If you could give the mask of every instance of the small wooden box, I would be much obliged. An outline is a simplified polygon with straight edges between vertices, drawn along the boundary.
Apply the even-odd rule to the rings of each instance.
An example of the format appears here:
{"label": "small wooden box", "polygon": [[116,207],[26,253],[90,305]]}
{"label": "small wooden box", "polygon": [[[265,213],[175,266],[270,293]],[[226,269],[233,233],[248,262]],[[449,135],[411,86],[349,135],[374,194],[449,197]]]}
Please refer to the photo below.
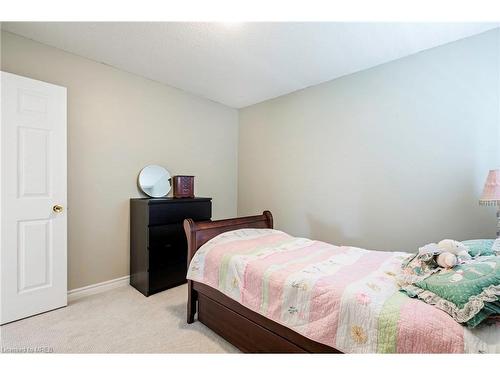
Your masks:
{"label": "small wooden box", "polygon": [[172,178],[173,192],[173,198],[194,198],[194,176],[177,175]]}

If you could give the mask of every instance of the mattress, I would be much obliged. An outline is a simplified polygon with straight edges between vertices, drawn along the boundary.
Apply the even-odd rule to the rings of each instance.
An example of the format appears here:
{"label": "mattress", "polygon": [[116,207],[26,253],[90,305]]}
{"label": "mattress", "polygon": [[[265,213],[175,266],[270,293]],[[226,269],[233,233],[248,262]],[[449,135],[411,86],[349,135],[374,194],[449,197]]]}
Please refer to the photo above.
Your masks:
{"label": "mattress", "polygon": [[500,323],[487,325],[473,329],[469,329],[459,324],[444,312],[419,300],[410,298],[400,291],[395,279],[409,253],[376,251],[346,246],[336,246],[324,242],[291,236],[281,231],[270,229],[243,229],[224,233],[210,240],[197,251],[189,266],[187,278],[207,285],[214,288],[248,308],[313,340],[348,353],[500,353]]}

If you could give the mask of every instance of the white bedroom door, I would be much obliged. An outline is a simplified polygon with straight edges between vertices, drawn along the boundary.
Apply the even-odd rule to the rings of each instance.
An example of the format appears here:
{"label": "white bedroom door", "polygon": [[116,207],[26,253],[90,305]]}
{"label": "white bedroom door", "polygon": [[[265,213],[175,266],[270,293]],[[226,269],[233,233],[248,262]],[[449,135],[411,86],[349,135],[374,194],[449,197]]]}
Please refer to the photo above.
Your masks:
{"label": "white bedroom door", "polygon": [[67,215],[66,211],[67,193],[66,88],[8,73],[1,72],[1,121],[0,144],[1,193],[0,274],[1,289],[0,324],[6,323],[67,305]]}

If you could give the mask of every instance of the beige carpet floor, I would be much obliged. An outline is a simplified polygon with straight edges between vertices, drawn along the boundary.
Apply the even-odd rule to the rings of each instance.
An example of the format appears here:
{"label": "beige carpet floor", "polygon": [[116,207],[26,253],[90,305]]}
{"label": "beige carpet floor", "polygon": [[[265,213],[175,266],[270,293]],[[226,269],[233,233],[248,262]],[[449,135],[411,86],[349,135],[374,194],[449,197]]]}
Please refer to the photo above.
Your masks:
{"label": "beige carpet floor", "polygon": [[147,298],[130,286],[122,287],[103,293],[83,298],[73,302],[66,307],[5,325],[0,327],[1,345],[4,353],[9,349],[46,347],[56,353],[218,353],[239,352],[236,348],[197,321],[189,326],[186,321],[187,286],[183,285],[151,296]]}

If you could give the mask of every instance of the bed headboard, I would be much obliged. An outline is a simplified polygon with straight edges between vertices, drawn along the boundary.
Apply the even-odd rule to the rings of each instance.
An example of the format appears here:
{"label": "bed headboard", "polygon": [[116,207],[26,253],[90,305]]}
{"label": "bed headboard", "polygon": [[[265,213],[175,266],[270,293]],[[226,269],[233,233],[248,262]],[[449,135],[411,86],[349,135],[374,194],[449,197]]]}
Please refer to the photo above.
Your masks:
{"label": "bed headboard", "polygon": [[211,221],[202,221],[196,222],[191,219],[185,219],[183,225],[187,237],[188,253],[188,265],[196,252],[200,247],[208,241],[221,233],[238,229],[249,228],[273,228],[273,217],[270,211],[264,211],[262,215],[251,216]]}
{"label": "bed headboard", "polygon": [[[189,267],[191,260],[200,247],[208,241],[221,233],[238,229],[251,228],[273,228],[273,218],[270,211],[264,211],[262,215],[251,216],[213,221],[202,221],[196,222],[191,219],[185,219],[183,224],[187,239],[188,250],[187,265]],[[198,292],[194,288],[194,282],[188,279],[187,324],[193,323],[197,307]]]}

